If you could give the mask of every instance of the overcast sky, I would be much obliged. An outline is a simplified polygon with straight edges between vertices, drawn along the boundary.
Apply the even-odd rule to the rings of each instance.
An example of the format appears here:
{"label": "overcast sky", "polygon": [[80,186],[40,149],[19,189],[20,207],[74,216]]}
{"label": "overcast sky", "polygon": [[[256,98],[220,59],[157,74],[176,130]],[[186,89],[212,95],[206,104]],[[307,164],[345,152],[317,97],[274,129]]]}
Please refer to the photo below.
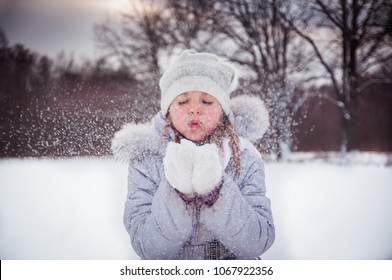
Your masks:
{"label": "overcast sky", "polygon": [[76,59],[81,58],[94,58],[100,53],[95,47],[93,39],[93,24],[102,22],[107,14],[114,15],[120,14],[124,9],[128,0],[0,0],[0,26],[5,32],[10,44],[21,43],[30,49],[41,54],[47,55],[53,58],[62,51],[69,55],[73,54]]}

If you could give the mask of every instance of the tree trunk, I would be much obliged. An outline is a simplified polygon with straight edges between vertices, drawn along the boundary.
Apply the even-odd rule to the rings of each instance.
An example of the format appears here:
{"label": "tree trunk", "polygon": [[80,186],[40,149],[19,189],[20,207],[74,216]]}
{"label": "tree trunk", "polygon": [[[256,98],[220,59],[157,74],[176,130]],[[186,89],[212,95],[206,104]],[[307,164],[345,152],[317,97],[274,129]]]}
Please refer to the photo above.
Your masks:
{"label": "tree trunk", "polygon": [[358,5],[357,0],[352,0],[352,4],[351,8],[352,12],[351,17],[351,23],[347,21],[348,28],[347,29],[347,33],[345,45],[347,46],[346,54],[348,59],[347,64],[347,79],[346,83],[348,87],[348,91],[345,93],[348,95],[347,102],[347,108],[349,115],[347,122],[348,127],[346,127],[347,131],[347,151],[353,151],[359,149],[357,132],[358,128],[357,120],[358,96],[357,83],[358,79],[357,62],[357,54],[358,42],[357,38],[358,32],[358,21],[359,9]]}

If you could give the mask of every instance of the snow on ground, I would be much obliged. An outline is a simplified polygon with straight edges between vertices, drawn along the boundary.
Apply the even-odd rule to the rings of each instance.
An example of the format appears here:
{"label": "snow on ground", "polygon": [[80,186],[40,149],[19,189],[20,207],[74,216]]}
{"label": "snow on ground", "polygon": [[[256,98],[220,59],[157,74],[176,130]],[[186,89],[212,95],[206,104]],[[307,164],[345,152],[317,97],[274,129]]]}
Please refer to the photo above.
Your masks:
{"label": "snow on ground", "polygon": [[[127,167],[108,158],[74,158],[61,160],[47,159],[0,159],[0,259],[138,259],[130,245],[128,236],[122,224],[122,214],[126,193]],[[344,161],[335,162],[316,160],[301,156],[301,160],[290,161],[283,163],[266,163],[267,195],[271,198],[276,230],[276,240],[273,246],[262,258],[266,259],[392,259],[392,166],[385,166],[377,159],[362,161],[355,163]]]}

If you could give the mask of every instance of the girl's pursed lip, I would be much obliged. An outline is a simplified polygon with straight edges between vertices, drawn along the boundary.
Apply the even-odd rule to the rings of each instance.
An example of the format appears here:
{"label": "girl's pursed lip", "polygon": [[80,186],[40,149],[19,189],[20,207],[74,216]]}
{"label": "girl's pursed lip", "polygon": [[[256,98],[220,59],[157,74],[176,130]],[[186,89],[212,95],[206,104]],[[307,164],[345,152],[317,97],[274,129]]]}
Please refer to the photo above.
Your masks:
{"label": "girl's pursed lip", "polygon": [[188,126],[192,128],[200,127],[202,126],[202,122],[198,120],[192,120],[188,122]]}

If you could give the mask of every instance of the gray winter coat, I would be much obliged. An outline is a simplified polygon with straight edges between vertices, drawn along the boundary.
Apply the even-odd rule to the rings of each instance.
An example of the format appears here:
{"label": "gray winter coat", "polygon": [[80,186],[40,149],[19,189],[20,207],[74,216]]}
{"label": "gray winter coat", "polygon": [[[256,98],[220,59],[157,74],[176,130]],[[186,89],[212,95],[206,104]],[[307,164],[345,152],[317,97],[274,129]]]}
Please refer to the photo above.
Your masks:
{"label": "gray winter coat", "polygon": [[258,257],[270,247],[274,241],[275,233],[269,200],[266,196],[264,166],[260,155],[250,142],[261,138],[268,127],[268,115],[263,103],[257,97],[242,96],[232,99],[230,119],[235,125],[237,131],[243,138],[241,142],[241,173],[237,177],[231,159],[225,169],[219,197],[213,205],[209,206],[197,200],[187,204],[168,183],[164,174],[163,159],[167,143],[170,139],[170,130],[166,136],[160,136],[164,122],[159,112],[151,124],[128,124],[117,132],[112,142],[112,149],[116,158],[129,163],[128,190],[124,214],[124,224],[131,238],[132,245],[136,253],[143,259],[253,259]]}

